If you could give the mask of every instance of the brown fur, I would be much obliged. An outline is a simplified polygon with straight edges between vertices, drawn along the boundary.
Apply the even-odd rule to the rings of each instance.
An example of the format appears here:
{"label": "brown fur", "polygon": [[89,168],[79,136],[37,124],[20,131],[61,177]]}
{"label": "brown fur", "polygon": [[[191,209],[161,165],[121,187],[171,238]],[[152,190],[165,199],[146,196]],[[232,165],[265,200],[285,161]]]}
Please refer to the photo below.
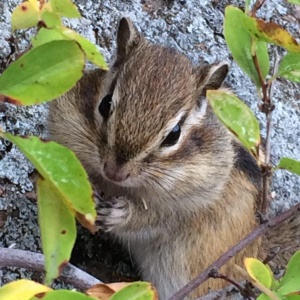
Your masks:
{"label": "brown fur", "polygon": [[[50,104],[49,121],[49,130],[51,138],[71,148],[83,163],[95,188],[105,193],[107,200],[102,202],[99,217],[101,228],[109,231],[128,247],[144,278],[154,283],[162,300],[169,297],[257,226],[255,218],[256,205],[260,192],[260,171],[250,155],[232,140],[232,136],[219,122],[201,97],[207,88],[219,88],[227,72],[227,66],[223,64],[195,67],[183,56],[167,48],[152,45],[139,34],[129,20],[122,19],[119,26],[117,39],[118,47],[115,60],[110,72],[96,70],[88,72],[73,90]],[[243,256],[263,256],[259,239],[221,268],[222,272],[239,279],[233,264],[243,265]],[[179,120],[181,125],[181,137],[174,147],[161,147],[162,142]],[[113,94],[111,116],[106,120],[102,119],[97,106],[106,94]],[[218,289],[224,286],[224,281],[210,279],[191,295],[189,299],[205,294],[209,288]],[[121,178],[120,183],[108,178]]]}

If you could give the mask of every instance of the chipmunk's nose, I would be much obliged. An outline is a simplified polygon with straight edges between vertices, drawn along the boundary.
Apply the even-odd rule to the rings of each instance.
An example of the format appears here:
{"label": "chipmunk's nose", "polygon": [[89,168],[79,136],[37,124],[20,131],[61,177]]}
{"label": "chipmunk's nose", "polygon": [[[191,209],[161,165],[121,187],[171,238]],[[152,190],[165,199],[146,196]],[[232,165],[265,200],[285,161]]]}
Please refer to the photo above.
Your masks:
{"label": "chipmunk's nose", "polygon": [[104,164],[104,172],[108,179],[109,179],[115,182],[121,182],[126,180],[130,175],[131,174],[127,171],[125,166],[119,165],[112,159],[108,159]]}

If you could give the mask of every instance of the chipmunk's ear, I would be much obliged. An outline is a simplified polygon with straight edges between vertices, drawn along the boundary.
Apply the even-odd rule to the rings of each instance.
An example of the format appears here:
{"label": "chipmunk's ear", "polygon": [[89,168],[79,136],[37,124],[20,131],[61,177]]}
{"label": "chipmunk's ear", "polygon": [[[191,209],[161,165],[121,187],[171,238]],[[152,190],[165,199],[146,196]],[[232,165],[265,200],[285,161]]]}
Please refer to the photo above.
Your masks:
{"label": "chipmunk's ear", "polygon": [[142,38],[141,34],[138,31],[132,22],[129,18],[122,18],[119,23],[117,31],[117,60],[123,60],[132,50],[134,48],[141,42]]}
{"label": "chipmunk's ear", "polygon": [[206,90],[213,89],[211,90],[217,89],[221,86],[228,72],[229,68],[229,64],[226,62],[222,62],[211,65],[204,65],[199,67],[195,70],[197,74],[198,85],[198,89],[202,91],[202,95],[205,95],[206,91]]}

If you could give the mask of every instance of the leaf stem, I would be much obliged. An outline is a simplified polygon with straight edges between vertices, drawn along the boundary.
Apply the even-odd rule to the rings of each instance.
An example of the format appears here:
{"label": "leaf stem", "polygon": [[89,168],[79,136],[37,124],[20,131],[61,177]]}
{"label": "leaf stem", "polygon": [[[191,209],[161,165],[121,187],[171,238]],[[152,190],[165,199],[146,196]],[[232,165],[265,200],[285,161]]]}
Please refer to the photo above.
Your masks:
{"label": "leaf stem", "polygon": [[265,80],[262,73],[259,65],[258,58],[255,51],[253,55],[252,56],[253,61],[257,72],[259,77],[259,80],[261,85],[263,97],[263,102],[270,103],[270,99],[269,99],[267,91],[268,91],[268,86],[265,82]]}
{"label": "leaf stem", "polygon": [[263,188],[262,195],[262,199],[260,209],[261,213],[265,213],[267,209],[269,197],[269,179],[272,174],[272,165],[270,164],[271,142],[271,136],[272,114],[273,109],[274,110],[275,106],[272,102],[273,95],[274,79],[276,79],[276,75],[278,71],[279,59],[277,51],[275,49],[275,60],[273,74],[270,80],[266,83],[263,78],[260,67],[258,61],[256,53],[254,54],[253,59],[254,64],[259,76],[260,82],[262,86],[262,105],[259,106],[260,110],[266,115],[266,134],[265,153],[265,157],[264,164],[261,165],[262,173],[262,185],[263,183],[262,190]]}

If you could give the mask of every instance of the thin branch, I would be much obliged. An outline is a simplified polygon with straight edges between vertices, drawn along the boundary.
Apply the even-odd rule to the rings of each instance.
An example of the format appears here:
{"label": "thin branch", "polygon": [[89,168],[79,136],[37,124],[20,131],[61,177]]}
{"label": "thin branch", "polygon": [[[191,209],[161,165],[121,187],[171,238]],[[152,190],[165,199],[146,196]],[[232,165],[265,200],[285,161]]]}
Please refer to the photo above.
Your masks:
{"label": "thin branch", "polygon": [[[260,211],[264,214],[267,210],[269,190],[269,179],[271,175],[271,171],[272,167],[269,163],[270,161],[271,139],[271,134],[270,136],[271,128],[271,115],[272,111],[271,106],[271,102],[268,91],[268,86],[266,83],[260,68],[257,56],[255,52],[252,57],[254,65],[258,75],[261,87],[262,93],[262,100],[263,104],[259,106],[260,110],[266,114],[267,123],[266,130],[266,145],[265,162],[261,165],[262,175],[262,198],[260,207]],[[254,7],[256,7],[259,1],[257,1]]]}
{"label": "thin branch", "polygon": [[[272,166],[269,165],[269,163],[265,163],[261,165],[262,175],[262,199],[260,207],[260,211],[264,214],[265,214],[269,203],[269,180],[271,173]],[[268,122],[269,117],[268,119],[267,117],[267,128],[271,129],[270,128],[270,121]]]}
{"label": "thin branch", "polygon": [[247,299],[251,298],[251,297],[255,298],[255,294],[251,291],[248,290],[240,284],[240,283],[224,274],[217,272],[219,271],[213,270],[212,270],[210,274],[211,279],[212,278],[219,279],[217,278],[222,279],[230,283],[236,287],[239,291],[241,295]]}
{"label": "thin branch", "polygon": [[[265,159],[264,164],[261,165],[262,173],[262,199],[261,203],[260,210],[263,214],[266,212],[269,201],[269,179],[271,175],[272,165],[270,164],[271,142],[271,134],[272,116],[272,112],[275,107],[272,100],[274,81],[269,82],[271,83],[266,83],[262,74],[259,64],[257,54],[256,56],[256,52],[253,57],[253,61],[259,77],[260,82],[262,89],[262,100],[263,104],[259,107],[261,111],[265,113],[266,117],[266,138],[265,155]],[[276,51],[275,54],[275,61],[273,73],[273,77],[277,72],[279,62],[279,58]]]}
{"label": "thin branch", "polygon": [[274,109],[274,105],[272,105],[271,100],[269,96],[269,87],[266,83],[259,64],[257,55],[255,52],[252,57],[256,70],[258,74],[260,83],[262,90],[262,100],[263,104],[259,106],[260,110],[266,114],[266,144],[265,159],[264,164],[261,165],[262,175],[262,199],[260,207],[260,211],[264,214],[266,211],[268,205],[269,185],[269,178],[271,175],[271,171],[272,167],[269,163],[270,159],[271,139],[270,140],[271,122],[271,118],[272,110]]}
{"label": "thin branch", "polygon": [[265,0],[257,0],[253,7],[253,8],[251,12],[251,16],[254,17],[255,17],[257,12],[262,6],[265,2]]}
{"label": "thin branch", "polygon": [[[0,267],[15,267],[29,269],[34,271],[43,272],[45,271],[44,266],[44,255],[39,253],[9,248],[0,248]],[[65,267],[59,279],[64,282],[72,285],[80,290],[85,290],[92,286],[96,284],[101,283],[99,280],[78,268],[68,263]]]}
{"label": "thin branch", "polygon": [[249,234],[238,243],[221,256],[213,263],[209,266],[195,278],[183,287],[177,292],[168,299],[171,300],[182,300],[200,285],[208,279],[212,270],[217,270],[230,260],[233,257],[242,250],[249,245],[256,239],[266,233],[267,229],[273,228],[279,225],[300,211],[300,203],[299,203],[283,213],[273,218],[261,225]]}
{"label": "thin branch", "polygon": [[267,264],[268,263],[276,257],[279,252],[280,254],[281,248],[282,247],[276,246],[278,247],[274,247],[266,257],[263,261],[263,264]]}
{"label": "thin branch", "polygon": [[[276,81],[277,80],[274,80],[266,84],[268,88],[268,97],[265,101],[270,101],[268,103],[270,107],[270,111],[268,115],[266,115],[267,119],[267,129],[266,150],[266,154],[265,163],[269,163],[270,159],[271,147],[270,134],[271,124],[271,120],[272,112],[275,107],[272,102],[273,97],[274,85]],[[272,77],[273,77],[277,74],[279,66],[280,60],[280,58],[277,51],[277,48],[275,48],[274,55],[275,59],[273,73]]]}

